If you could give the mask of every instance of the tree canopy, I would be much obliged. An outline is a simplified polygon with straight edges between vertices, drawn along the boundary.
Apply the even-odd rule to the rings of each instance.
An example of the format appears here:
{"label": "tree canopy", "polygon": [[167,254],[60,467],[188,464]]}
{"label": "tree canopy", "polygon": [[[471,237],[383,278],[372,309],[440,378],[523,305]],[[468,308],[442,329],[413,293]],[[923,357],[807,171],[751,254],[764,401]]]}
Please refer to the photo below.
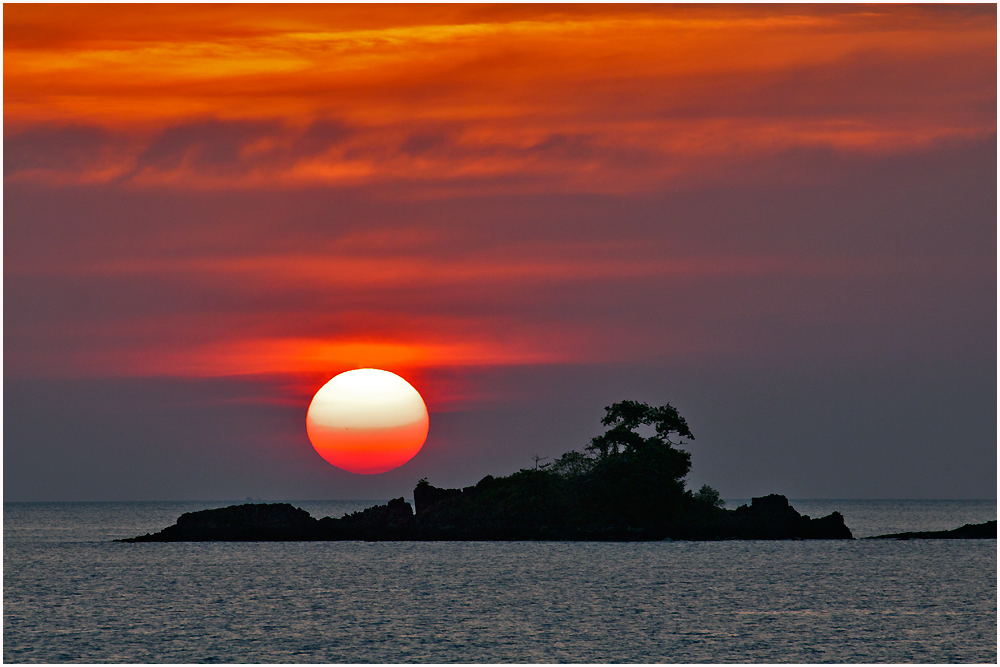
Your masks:
{"label": "tree canopy", "polygon": [[[680,437],[694,438],[685,420],[670,403],[657,407],[652,407],[646,403],[628,400],[605,407],[606,414],[600,423],[610,427],[603,435],[593,438],[587,449],[603,458],[621,453],[633,453],[653,447],[671,446],[681,444]],[[655,427],[656,435],[645,438],[636,431],[643,425]],[[679,442],[673,442],[670,437],[676,433]]]}

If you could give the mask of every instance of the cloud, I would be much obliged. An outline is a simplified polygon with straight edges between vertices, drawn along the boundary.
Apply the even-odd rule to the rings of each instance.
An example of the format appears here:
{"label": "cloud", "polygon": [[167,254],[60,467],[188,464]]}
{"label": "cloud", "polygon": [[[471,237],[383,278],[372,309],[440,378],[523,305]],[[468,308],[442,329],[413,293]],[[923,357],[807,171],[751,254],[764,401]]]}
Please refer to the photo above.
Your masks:
{"label": "cloud", "polygon": [[412,201],[383,189],[233,192],[137,191],[124,183],[77,188],[16,184],[5,187],[5,373],[15,377],[275,374],[320,375],[359,365],[396,364],[416,369],[522,364],[663,362],[693,364],[723,357],[739,364],[783,364],[805,359],[971,357],[993,346],[995,289],[995,143],[876,159],[805,152],[786,154],[785,171],[816,174],[818,182],[747,188],[741,183],[646,195],[486,195]]}
{"label": "cloud", "polygon": [[[584,444],[599,428],[600,407],[624,398],[674,402],[697,428],[696,478],[737,494],[820,491],[830,497],[965,493],[969,472],[994,469],[996,330],[996,6],[985,6],[315,5],[14,5],[4,7],[4,370],[10,423],[7,484],[20,499],[244,497],[263,479],[274,494],[397,496],[422,476],[460,486]],[[310,448],[301,427],[308,399],[333,374],[362,364],[398,369],[425,396],[434,416],[428,444],[412,465],[363,484],[331,470]],[[938,455],[950,436],[966,460]]]}
{"label": "cloud", "polygon": [[19,133],[4,137],[4,178],[35,180],[53,183],[105,183],[119,178],[127,172],[134,160],[134,154],[141,147],[133,137],[116,133],[98,126],[42,126],[30,128]]}
{"label": "cloud", "polygon": [[[238,12],[191,7],[151,27],[154,10],[107,18],[101,9],[79,12],[78,21],[103,23],[91,33],[31,9],[13,9],[5,55],[5,133],[19,148],[4,169],[9,181],[85,182],[120,179],[137,186],[194,189],[292,188],[404,183],[472,190],[489,187],[578,192],[651,192],[677,182],[753,178],[747,166],[789,150],[816,149],[880,154],[921,150],[941,142],[982,139],[995,133],[995,23],[989,12],[923,12],[900,8],[882,13],[798,8],[763,11],[729,8],[648,10],[516,8],[495,11],[412,9],[398,12],[247,9]],[[66,150],[87,135],[83,149]]]}

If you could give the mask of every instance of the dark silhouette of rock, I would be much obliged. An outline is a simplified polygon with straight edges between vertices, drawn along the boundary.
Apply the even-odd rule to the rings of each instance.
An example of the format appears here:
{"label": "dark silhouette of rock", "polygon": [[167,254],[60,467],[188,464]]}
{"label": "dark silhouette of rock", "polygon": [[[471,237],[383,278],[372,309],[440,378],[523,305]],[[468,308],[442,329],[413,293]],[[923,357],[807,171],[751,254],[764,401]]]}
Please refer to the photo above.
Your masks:
{"label": "dark silhouette of rock", "polygon": [[865,539],[895,539],[899,540],[922,539],[997,539],[997,521],[995,520],[979,524],[966,524],[953,530],[941,531],[908,532],[875,536]]}
{"label": "dark silhouette of rock", "polygon": [[847,527],[842,516],[838,511],[822,518],[813,519],[805,515],[801,515],[789,505],[788,501],[784,496],[772,494],[764,497],[753,498],[750,506],[742,505],[733,512],[735,536],[740,539],[762,539],[766,540],[797,539],[853,539],[853,535]]}
{"label": "dark silhouette of rock", "polygon": [[731,511],[718,508],[691,521],[638,527],[621,524],[600,525],[592,524],[577,525],[559,520],[543,505],[533,505],[530,498],[520,506],[496,505],[497,493],[488,493],[503,487],[502,479],[486,478],[479,485],[462,490],[423,488],[422,499],[437,498],[437,502],[420,505],[421,511],[415,516],[409,504],[401,498],[336,519],[327,517],[317,520],[304,511],[287,504],[249,504],[182,514],[176,524],[156,533],[120,540],[125,542],[229,541],[329,541],[486,540],[490,541],[535,540],[640,541],[669,539],[688,540],[725,540],[854,539],[840,514],[836,512],[821,519],[811,519],[796,512],[784,496],[774,495],[753,499],[752,504]]}
{"label": "dark silhouette of rock", "polygon": [[120,541],[131,542],[214,541],[291,541],[318,538],[317,523],[306,511],[288,504],[244,504],[240,505],[181,514],[176,523],[155,534],[149,534]]}
{"label": "dark silhouette of rock", "polygon": [[679,507],[650,507],[597,521],[574,501],[580,497],[561,493],[544,471],[523,471],[508,478],[486,478],[475,486],[462,489],[436,489],[422,480],[414,495],[424,500],[417,503],[416,525],[421,539],[458,540],[605,540],[623,541],[672,539],[695,540],[741,539],[746,540],[819,539],[854,539],[839,512],[819,519],[801,515],[791,507],[784,496],[772,495],[753,499],[751,505],[732,510],[701,504],[683,496]]}
{"label": "dark silhouette of rock", "polygon": [[400,497],[385,505],[377,506],[336,519],[328,517],[316,520],[305,511],[288,504],[248,504],[182,514],[176,524],[156,533],[117,541],[129,542],[226,541],[312,541],[361,540],[372,541],[413,539],[414,520],[411,506]]}
{"label": "dark silhouette of rock", "polygon": [[332,540],[395,541],[416,539],[413,510],[403,498],[392,499],[387,505],[375,506],[337,519],[325,517],[317,522],[320,526],[319,539]]}
{"label": "dark silhouette of rock", "polygon": [[[430,506],[435,504],[443,500],[461,495],[462,491],[459,489],[446,489],[434,487],[428,483],[426,479],[421,479],[418,483],[414,491],[414,501],[416,514],[419,515]],[[492,476],[487,476],[484,480],[488,479],[493,480]]]}

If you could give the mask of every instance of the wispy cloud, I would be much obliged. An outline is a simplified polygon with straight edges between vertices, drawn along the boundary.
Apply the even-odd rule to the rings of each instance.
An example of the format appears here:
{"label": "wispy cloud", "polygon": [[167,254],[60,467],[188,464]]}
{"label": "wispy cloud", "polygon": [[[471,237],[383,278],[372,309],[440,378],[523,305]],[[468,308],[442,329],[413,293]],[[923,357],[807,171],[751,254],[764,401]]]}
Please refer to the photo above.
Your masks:
{"label": "wispy cloud", "polygon": [[[942,141],[980,138],[995,132],[995,69],[983,55],[995,52],[995,16],[989,12],[841,9],[791,7],[767,12],[729,8],[619,10],[500,9],[490,12],[412,7],[380,12],[243,8],[238,12],[182,7],[157,30],[139,10],[111,19],[101,7],[68,12],[80,25],[28,7],[10,7],[7,13],[5,51],[5,126],[7,141],[36,148],[29,157],[20,150],[4,161],[6,178],[15,181],[71,182],[120,181],[138,186],[195,189],[287,188],[391,182],[476,183],[513,178],[552,190],[625,192],[647,190],[690,178],[732,177],[746,161],[798,148],[870,152],[909,151]],[[54,137],[69,138],[73,151]]]}
{"label": "wispy cloud", "polygon": [[12,375],[212,376],[272,374],[314,378],[363,364],[417,373],[482,366],[683,361],[700,354],[751,356],[842,349],[850,335],[880,347],[927,346],[949,323],[927,314],[946,311],[972,332],[982,313],[951,298],[996,270],[977,254],[995,221],[984,222],[980,164],[995,161],[996,109],[996,7],[726,6],[202,6],[7,5],[4,12],[5,310],[5,372]]}

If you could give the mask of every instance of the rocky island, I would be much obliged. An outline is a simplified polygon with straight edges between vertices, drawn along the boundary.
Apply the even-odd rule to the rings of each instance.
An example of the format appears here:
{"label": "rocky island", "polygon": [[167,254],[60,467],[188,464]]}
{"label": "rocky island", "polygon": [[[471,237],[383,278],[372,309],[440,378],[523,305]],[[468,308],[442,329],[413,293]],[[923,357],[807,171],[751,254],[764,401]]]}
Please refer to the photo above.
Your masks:
{"label": "rocky island", "polygon": [[967,524],[952,530],[908,532],[874,536],[866,539],[893,539],[900,540],[923,539],[997,539],[997,520],[976,524]]}
{"label": "rocky island", "polygon": [[[475,499],[462,503],[468,506],[456,511],[455,503],[438,506],[431,504],[415,514],[408,502],[401,498],[337,519],[326,517],[317,520],[303,510],[286,503],[248,504],[182,514],[176,523],[157,533],[119,540],[125,542],[228,541],[467,541],[472,540],[495,541],[538,540],[613,541],[758,539],[763,540],[799,539],[854,539],[840,514],[836,512],[822,519],[811,519],[795,511],[784,496],[773,495],[754,499],[752,504],[737,508],[706,522],[684,522],[636,527],[626,524],[576,526],[563,522],[536,522],[521,514],[479,522],[482,508],[477,509]],[[430,487],[427,491],[466,491]],[[528,518],[526,522],[518,523],[517,518]]]}
{"label": "rocky island", "polygon": [[[683,438],[694,439],[686,422],[670,404],[654,407],[634,401],[622,401],[606,408],[606,433],[593,439],[584,452],[569,451],[554,462],[501,477],[486,476],[475,485],[460,489],[438,488],[421,479],[413,491],[415,510],[402,498],[339,518],[316,519],[289,504],[249,504],[183,514],[174,525],[159,532],[122,540],[128,542],[189,541],[398,540],[584,540],[588,541],[854,539],[839,512],[815,519],[799,514],[782,495],[763,496],[734,510],[725,509],[717,491],[706,485],[696,492],[685,489],[685,479],[690,469],[690,454],[678,447]],[[655,428],[655,435],[644,437],[637,431],[643,426]]]}

